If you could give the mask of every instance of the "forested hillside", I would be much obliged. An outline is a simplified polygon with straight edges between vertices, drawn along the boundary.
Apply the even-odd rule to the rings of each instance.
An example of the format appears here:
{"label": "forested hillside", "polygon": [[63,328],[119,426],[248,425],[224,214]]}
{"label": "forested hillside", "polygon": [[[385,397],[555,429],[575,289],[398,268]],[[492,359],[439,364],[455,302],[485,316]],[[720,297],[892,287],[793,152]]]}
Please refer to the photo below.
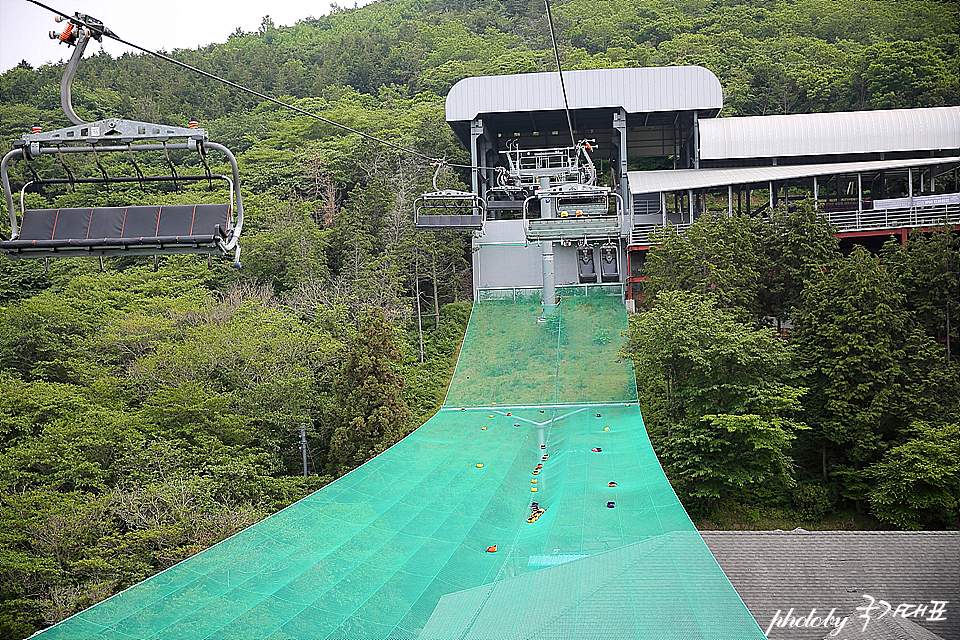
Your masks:
{"label": "forested hillside", "polygon": [[[414,428],[439,406],[470,308],[470,238],[455,234],[414,234],[412,200],[429,185],[432,172],[424,160],[283,109],[149,56],[94,54],[81,63],[73,92],[77,113],[88,120],[111,116],[182,125],[193,117],[239,156],[247,216],[242,271],[188,257],[108,259],[102,272],[93,260],[0,261],[0,637],[24,637],[208,546],[352,469]],[[640,364],[644,410],[664,464],[688,505],[766,507],[815,522],[827,513],[859,508],[896,527],[957,527],[957,367],[944,351],[957,326],[957,241],[947,233],[913,240],[917,250],[841,256],[816,220],[709,220],[684,239],[670,235],[650,261],[650,312],[638,315],[625,352]],[[564,69],[698,64],[714,70],[724,86],[725,116],[960,104],[960,8],[950,0],[555,0],[553,8]],[[553,70],[554,62],[541,1],[389,0],[280,28],[265,17],[261,28],[200,49],[170,52],[179,60],[432,157],[468,158],[444,121],[443,96],[463,76]],[[46,130],[68,125],[59,107],[60,67],[23,65],[0,75],[0,152],[37,122]],[[32,207],[222,201],[226,194],[200,185],[173,192],[52,188],[26,196]],[[300,476],[299,425],[307,428],[310,478]],[[645,330],[677,347],[673,353],[639,344]],[[770,317],[795,326],[788,339],[771,337]],[[110,173],[131,173],[125,159],[104,158]],[[70,160],[76,175],[97,175],[94,163]],[[11,176],[18,188],[30,175],[20,163]],[[463,185],[466,175],[443,174],[443,185]],[[58,172],[53,161],[36,163],[40,172]],[[857,335],[860,347],[853,358],[847,338]],[[0,233],[10,234],[4,210]]]}

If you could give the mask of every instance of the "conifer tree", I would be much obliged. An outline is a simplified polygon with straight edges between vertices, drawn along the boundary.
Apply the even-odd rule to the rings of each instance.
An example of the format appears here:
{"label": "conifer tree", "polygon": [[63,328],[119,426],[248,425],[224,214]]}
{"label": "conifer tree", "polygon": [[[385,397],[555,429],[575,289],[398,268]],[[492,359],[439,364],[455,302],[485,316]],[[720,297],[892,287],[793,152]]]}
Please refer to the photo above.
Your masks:
{"label": "conifer tree", "polygon": [[801,309],[796,316],[797,330],[793,335],[801,367],[806,371],[806,383],[810,390],[804,400],[807,422],[812,430],[801,436],[810,458],[819,457],[825,480],[832,474],[841,497],[858,501],[866,497],[868,487],[862,472],[864,466],[880,458],[887,444],[904,434],[912,421],[937,408],[938,402],[916,402],[921,398],[938,399],[949,376],[932,363],[932,342],[921,334],[910,313],[904,312],[905,298],[899,280],[879,259],[858,246],[853,252],[807,283],[803,291]]}
{"label": "conifer tree", "polygon": [[355,343],[344,363],[341,377],[336,386],[342,404],[338,412],[338,425],[334,430],[330,442],[328,460],[329,472],[340,476],[385,450],[401,438],[411,415],[409,409],[400,398],[403,382],[393,369],[400,359],[400,353],[393,341],[393,329],[381,310],[376,308],[366,311],[361,315]]}

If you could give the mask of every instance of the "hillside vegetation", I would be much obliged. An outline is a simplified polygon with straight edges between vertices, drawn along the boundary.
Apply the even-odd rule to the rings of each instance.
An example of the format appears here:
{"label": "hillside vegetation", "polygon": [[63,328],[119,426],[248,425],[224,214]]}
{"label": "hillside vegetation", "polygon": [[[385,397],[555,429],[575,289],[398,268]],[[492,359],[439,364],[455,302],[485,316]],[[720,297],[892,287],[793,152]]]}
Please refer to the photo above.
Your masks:
{"label": "hillside vegetation", "polygon": [[[191,257],[119,258],[93,260],[0,261],[0,637],[25,637],[230,535],[350,470],[415,428],[440,405],[470,309],[470,238],[454,233],[414,234],[411,202],[431,183],[428,162],[255,98],[148,56],[93,54],[81,63],[73,94],[78,115],[89,120],[112,116],[183,125],[192,117],[239,155],[247,215],[242,271]],[[957,526],[957,367],[944,350],[957,326],[957,241],[948,233],[913,239],[916,250],[840,256],[815,218],[777,221],[795,230],[789,235],[751,219],[705,219],[686,240],[670,236],[651,262],[650,312],[638,315],[624,353],[637,361],[645,413],[661,457],[687,506],[781,509],[788,517],[817,517],[858,506],[893,527]],[[950,0],[571,0],[553,5],[564,69],[698,64],[714,70],[724,86],[725,116],[948,105],[960,103],[960,8]],[[466,76],[554,70],[542,3],[535,1],[388,0],[279,28],[266,16],[259,30],[198,49],[170,52],[179,60],[432,157],[469,158],[444,121],[444,95]],[[46,130],[68,125],[59,107],[60,67],[23,65],[0,75],[0,152],[37,122]],[[27,195],[29,207],[222,201],[227,194],[198,185],[176,192],[132,189],[49,188]],[[310,477],[302,477],[298,435],[302,424],[308,433]],[[788,340],[772,336],[770,317],[795,324]],[[75,175],[99,175],[93,161],[70,160]],[[110,173],[132,174],[124,158],[103,158]],[[443,173],[441,186],[464,187],[465,174]],[[31,174],[18,162],[11,177],[18,189]],[[671,350],[642,344],[645,334],[658,335]],[[166,173],[163,159],[146,160],[147,173]],[[58,173],[56,160],[34,163],[40,173]],[[826,238],[813,251],[805,237]],[[10,233],[3,211],[0,233]]]}

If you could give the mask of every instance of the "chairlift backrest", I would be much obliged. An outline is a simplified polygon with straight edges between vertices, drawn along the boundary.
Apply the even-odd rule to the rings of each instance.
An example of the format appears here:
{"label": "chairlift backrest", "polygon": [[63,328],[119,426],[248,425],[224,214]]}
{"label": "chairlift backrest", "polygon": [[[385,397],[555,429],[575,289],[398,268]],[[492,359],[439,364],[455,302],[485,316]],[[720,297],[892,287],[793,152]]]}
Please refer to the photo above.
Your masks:
{"label": "chairlift backrest", "polygon": [[434,191],[424,193],[414,201],[415,228],[419,230],[440,230],[445,229],[482,230],[485,215],[484,201],[475,193],[449,189],[439,189],[437,179],[441,170],[447,165],[445,161],[439,161],[434,164],[435,170],[433,178]]}
{"label": "chairlift backrest", "polygon": [[612,282],[619,281],[620,277],[619,266],[619,253],[617,247],[611,243],[600,247],[600,257],[601,277],[603,282]]}

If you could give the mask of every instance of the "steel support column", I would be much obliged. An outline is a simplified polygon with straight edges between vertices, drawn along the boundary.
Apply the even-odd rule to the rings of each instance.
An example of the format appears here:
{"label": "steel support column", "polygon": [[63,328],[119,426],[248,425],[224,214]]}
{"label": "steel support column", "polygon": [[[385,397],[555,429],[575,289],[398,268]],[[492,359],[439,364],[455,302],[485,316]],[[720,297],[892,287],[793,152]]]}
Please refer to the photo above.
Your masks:
{"label": "steel support column", "polygon": [[693,115],[693,143],[694,169],[700,169],[700,135],[698,111],[694,110]]}
{"label": "steel support column", "polygon": [[626,111],[622,108],[613,114],[613,127],[619,133],[618,158],[618,169],[617,182],[624,205],[629,211],[633,212],[633,206],[632,199],[629,187],[628,174],[628,156],[627,123]]}
{"label": "steel support column", "polygon": [[[541,241],[543,286],[542,303],[544,317],[551,316],[555,313],[556,309],[555,275],[553,242],[548,240]],[[553,213],[554,203],[552,198],[542,198],[540,202],[542,219],[550,219],[555,217]],[[550,187],[550,177],[544,176],[539,181],[542,189],[547,191]]]}

